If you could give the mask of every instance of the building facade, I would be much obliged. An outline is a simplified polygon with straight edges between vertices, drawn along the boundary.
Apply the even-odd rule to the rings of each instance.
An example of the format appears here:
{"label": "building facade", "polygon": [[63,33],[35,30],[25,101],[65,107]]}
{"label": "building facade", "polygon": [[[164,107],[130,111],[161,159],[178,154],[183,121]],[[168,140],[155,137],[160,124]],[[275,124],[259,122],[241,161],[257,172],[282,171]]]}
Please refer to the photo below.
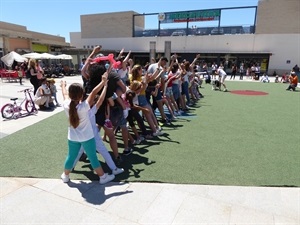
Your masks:
{"label": "building facade", "polygon": [[62,54],[65,48],[70,48],[70,44],[66,42],[64,37],[60,37],[58,36],[41,33],[27,30],[25,26],[18,25],[0,21],[0,57],[12,51],[14,51],[20,54],[23,54],[31,52],[36,52],[43,53],[45,52],[55,54]]}
{"label": "building facade", "polygon": [[[295,64],[300,64],[300,0],[259,0],[258,5],[252,7],[256,8],[255,18],[253,26],[246,30],[238,27],[231,27],[231,30],[224,27],[211,28],[207,34],[204,29],[193,30],[196,33],[191,33],[192,29],[181,30],[168,33],[164,30],[152,31],[154,30],[145,30],[145,20],[143,15],[133,11],[86,15],[81,15],[81,32],[70,32],[71,45],[79,49],[86,50],[87,54],[93,47],[101,44],[106,51],[116,52],[123,48],[128,51],[132,50],[132,55],[136,62],[143,64],[148,61],[150,57],[164,55],[168,56],[173,53],[177,53],[183,58],[190,60],[194,57],[196,53],[201,53],[203,60],[209,63],[215,61],[221,63],[226,63],[229,69],[231,63],[239,63],[243,62],[247,64],[256,63],[260,64],[262,71],[271,74],[275,71],[278,73],[288,72]],[[209,15],[220,9],[192,11],[193,14],[202,14]],[[158,23],[162,16],[161,13],[157,13]]]}

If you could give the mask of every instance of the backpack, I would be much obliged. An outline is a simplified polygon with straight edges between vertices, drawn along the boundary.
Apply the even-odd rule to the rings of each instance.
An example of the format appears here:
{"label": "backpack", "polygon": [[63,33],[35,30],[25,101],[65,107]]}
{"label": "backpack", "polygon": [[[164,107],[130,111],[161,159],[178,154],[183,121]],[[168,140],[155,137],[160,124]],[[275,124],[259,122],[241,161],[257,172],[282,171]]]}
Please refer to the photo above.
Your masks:
{"label": "backpack", "polygon": [[27,69],[25,74],[27,79],[30,79],[31,78],[31,74],[30,69]]}

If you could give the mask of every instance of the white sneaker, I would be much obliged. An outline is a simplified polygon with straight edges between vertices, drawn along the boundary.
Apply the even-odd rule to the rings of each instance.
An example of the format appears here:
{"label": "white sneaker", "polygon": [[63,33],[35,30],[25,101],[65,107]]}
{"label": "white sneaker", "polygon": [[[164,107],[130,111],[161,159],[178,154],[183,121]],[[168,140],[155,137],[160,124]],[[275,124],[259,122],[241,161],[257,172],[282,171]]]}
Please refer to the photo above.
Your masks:
{"label": "white sneaker", "polygon": [[161,125],[160,127],[159,125],[157,129],[160,131],[162,131]]}
{"label": "white sneaker", "polygon": [[138,139],[136,140],[135,141],[136,146],[137,145],[141,143],[141,141],[142,140]]}
{"label": "white sneaker", "polygon": [[145,140],[145,138],[141,136],[140,136],[138,140],[139,140],[140,143]]}
{"label": "white sneaker", "polygon": [[114,174],[108,175],[110,174],[105,173],[103,176],[99,177],[99,183],[101,184],[105,184],[113,180],[114,180],[115,176]]}
{"label": "white sneaker", "polygon": [[122,168],[118,168],[118,167],[114,170],[112,170],[113,175],[117,175],[123,173],[124,171],[124,169]]}
{"label": "white sneaker", "polygon": [[152,134],[154,135],[152,136],[159,136],[163,135],[163,132],[162,132],[158,130]]}
{"label": "white sneaker", "polygon": [[226,92],[229,90],[225,89],[222,91]]}
{"label": "white sneaker", "polygon": [[62,181],[65,183],[69,182],[70,180],[69,175],[67,175],[63,172],[61,176]]}

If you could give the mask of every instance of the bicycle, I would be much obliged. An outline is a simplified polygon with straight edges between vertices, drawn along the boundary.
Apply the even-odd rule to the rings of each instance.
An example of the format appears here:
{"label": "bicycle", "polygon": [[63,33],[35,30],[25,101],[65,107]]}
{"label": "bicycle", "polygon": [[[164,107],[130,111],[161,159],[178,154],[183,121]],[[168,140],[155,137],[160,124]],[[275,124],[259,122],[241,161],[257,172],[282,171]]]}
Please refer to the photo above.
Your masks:
{"label": "bicycle", "polygon": [[[18,105],[16,101],[19,98],[12,98],[9,100],[14,101],[12,105],[12,103],[8,103],[4,105],[1,109],[1,113],[3,118],[8,119],[14,118],[16,119],[24,115],[36,114],[38,111],[38,110],[35,106],[35,104],[31,95],[31,94],[29,93],[33,91],[30,89],[25,89],[18,92],[24,92],[25,97]],[[26,111],[26,114],[22,113],[22,111]],[[25,107],[23,110],[23,106]]]}

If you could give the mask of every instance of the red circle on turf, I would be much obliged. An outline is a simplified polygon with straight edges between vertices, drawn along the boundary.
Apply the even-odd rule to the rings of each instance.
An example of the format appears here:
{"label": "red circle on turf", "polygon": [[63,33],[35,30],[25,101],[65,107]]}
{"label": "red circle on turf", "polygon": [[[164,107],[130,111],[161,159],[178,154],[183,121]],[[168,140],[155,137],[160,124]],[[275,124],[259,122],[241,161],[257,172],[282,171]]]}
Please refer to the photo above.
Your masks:
{"label": "red circle on turf", "polygon": [[269,95],[267,94],[269,93],[260,91],[246,90],[232,90],[234,91],[230,91],[230,93],[240,95],[249,95],[254,96]]}

